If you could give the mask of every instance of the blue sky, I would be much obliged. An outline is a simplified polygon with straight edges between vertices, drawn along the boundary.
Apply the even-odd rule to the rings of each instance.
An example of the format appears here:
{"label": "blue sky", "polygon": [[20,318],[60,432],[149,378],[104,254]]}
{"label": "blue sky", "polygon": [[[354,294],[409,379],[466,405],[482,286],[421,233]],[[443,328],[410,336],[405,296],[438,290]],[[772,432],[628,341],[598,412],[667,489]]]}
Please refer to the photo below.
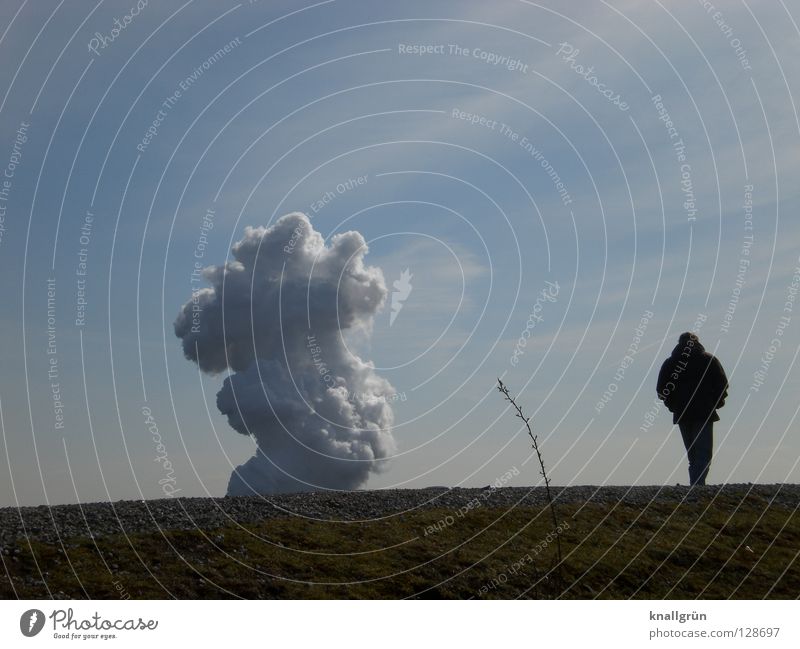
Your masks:
{"label": "blue sky", "polygon": [[[1,5],[0,166],[18,161],[9,180],[0,251],[3,337],[0,388],[4,462],[0,463],[0,505],[163,497],[165,478],[183,495],[223,495],[231,469],[252,455],[254,443],[231,429],[214,404],[224,376],[201,375],[183,356],[171,324],[191,292],[190,276],[205,214],[215,210],[201,262],[221,265],[247,225],[268,225],[287,212],[304,211],[324,237],[355,228],[371,246],[365,261],[382,269],[388,286],[408,267],[413,288],[391,327],[388,303],[370,333],[350,342],[406,399],[394,403],[397,457],[368,487],[484,486],[517,466],[516,485],[539,480],[524,435],[493,386],[501,375],[531,415],[556,484],[671,484],[687,482],[680,436],[663,410],[645,432],[641,428],[653,403],[657,370],[682,332],[701,320],[700,339],[721,358],[732,387],[717,427],[710,482],[795,482],[800,478],[797,406],[800,312],[784,309],[800,254],[796,173],[800,126],[797,112],[799,3],[610,2],[541,3],[520,2],[150,2],[104,48],[88,49],[97,32],[106,38],[134,5],[130,1],[98,3],[6,2]],[[554,301],[545,301],[517,365],[509,360],[547,281],[559,285]],[[750,389],[783,316],[790,316],[761,387]],[[615,374],[646,312],[652,312],[633,361],[618,381]],[[48,354],[48,278],[55,278],[55,354]],[[56,357],[63,427],[57,425],[49,366]],[[85,279],[85,324],[76,327],[78,279]],[[671,139],[653,97],[659,95],[678,135]],[[627,102],[627,111],[605,98],[588,76]],[[521,61],[517,70],[489,63],[489,57]],[[94,217],[88,243],[80,241],[87,211]],[[742,206],[752,185],[752,231]],[[614,395],[599,413],[595,405],[613,382]],[[734,290],[739,296],[728,327],[722,327]],[[76,276],[81,248],[86,248],[87,275]],[[696,214],[684,205],[690,182]],[[554,183],[554,173],[571,199],[568,205]],[[138,150],[155,120],[158,132]],[[404,53],[416,44],[430,53]],[[744,256],[750,264],[736,282]],[[229,50],[202,68],[226,44]],[[681,161],[673,143],[685,143]]]}

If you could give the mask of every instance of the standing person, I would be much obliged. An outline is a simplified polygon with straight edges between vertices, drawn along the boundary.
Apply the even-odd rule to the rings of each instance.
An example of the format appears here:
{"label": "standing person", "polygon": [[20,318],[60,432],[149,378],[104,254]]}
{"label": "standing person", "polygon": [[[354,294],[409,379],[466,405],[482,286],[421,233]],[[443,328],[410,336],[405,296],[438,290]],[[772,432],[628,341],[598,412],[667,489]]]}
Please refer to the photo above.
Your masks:
{"label": "standing person", "polygon": [[724,405],[728,387],[727,378],[719,360],[704,348],[695,334],[687,332],[680,334],[679,340],[670,357],[662,364],[657,383],[657,394],[673,415],[673,424],[678,424],[688,456],[690,484],[704,486],[711,462],[713,445],[713,422],[720,420],[716,410]]}

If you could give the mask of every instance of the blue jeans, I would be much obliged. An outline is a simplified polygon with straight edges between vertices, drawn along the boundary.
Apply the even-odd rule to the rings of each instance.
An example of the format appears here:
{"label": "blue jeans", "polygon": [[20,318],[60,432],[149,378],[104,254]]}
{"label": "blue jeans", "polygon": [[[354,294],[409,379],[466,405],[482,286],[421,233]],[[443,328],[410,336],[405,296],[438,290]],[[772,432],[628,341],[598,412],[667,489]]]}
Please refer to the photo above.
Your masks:
{"label": "blue jeans", "polygon": [[698,421],[679,422],[679,427],[687,453],[689,462],[689,476],[691,485],[704,485],[709,470],[712,457],[713,439],[713,421],[698,420]]}

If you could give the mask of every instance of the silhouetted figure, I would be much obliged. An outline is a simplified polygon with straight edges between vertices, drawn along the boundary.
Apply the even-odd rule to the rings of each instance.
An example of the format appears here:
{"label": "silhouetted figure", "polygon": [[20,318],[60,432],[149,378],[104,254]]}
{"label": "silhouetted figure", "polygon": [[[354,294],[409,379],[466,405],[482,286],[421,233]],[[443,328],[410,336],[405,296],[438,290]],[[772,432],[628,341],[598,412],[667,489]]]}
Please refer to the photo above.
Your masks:
{"label": "silhouetted figure", "polygon": [[716,410],[724,405],[728,387],[727,377],[718,359],[706,351],[695,334],[686,331],[681,336],[671,355],[663,364],[659,374],[657,388],[658,396],[673,414],[673,423],[678,424],[688,456],[690,485],[704,485],[711,463],[713,443],[713,422],[720,420]]}

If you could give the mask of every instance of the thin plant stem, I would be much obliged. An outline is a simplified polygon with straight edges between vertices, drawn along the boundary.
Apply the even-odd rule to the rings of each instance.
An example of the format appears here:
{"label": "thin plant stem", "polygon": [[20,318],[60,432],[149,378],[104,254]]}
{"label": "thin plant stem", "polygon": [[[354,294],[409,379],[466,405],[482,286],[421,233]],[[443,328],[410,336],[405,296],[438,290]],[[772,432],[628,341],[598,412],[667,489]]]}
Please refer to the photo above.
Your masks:
{"label": "thin plant stem", "polygon": [[558,564],[561,564],[562,557],[560,537],[560,528],[556,511],[556,507],[552,495],[550,487],[550,480],[547,475],[543,458],[538,443],[538,436],[533,433],[530,423],[531,418],[525,416],[522,409],[511,395],[507,386],[498,377],[498,389],[503,395],[506,401],[510,402],[516,411],[515,416],[521,419],[524,423],[527,429],[528,434],[532,441],[532,447],[536,453],[540,467],[540,474],[543,478],[552,519],[556,538]]}

